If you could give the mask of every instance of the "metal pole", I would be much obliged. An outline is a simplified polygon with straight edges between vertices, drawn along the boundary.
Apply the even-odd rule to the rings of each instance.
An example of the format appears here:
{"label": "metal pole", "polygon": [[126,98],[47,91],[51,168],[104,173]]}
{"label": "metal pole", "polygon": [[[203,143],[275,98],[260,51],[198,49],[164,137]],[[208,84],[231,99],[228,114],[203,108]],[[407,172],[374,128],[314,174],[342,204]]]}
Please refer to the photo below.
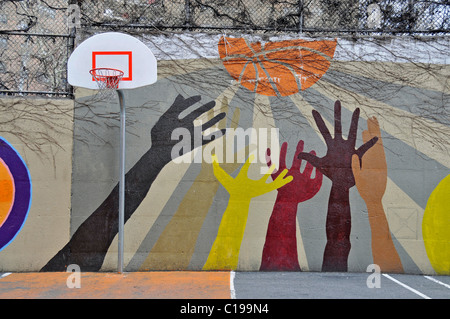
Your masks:
{"label": "metal pole", "polygon": [[125,131],[125,107],[123,91],[121,90],[117,90],[118,95],[119,99],[120,109],[120,161],[119,165],[120,169],[119,176],[120,179],[119,184],[119,206],[118,239],[118,272],[121,273],[123,272],[124,247],[123,246],[124,214],[125,204]]}
{"label": "metal pole", "polygon": [[300,12],[299,19],[299,33],[301,34],[303,31],[303,1],[301,0],[299,2],[299,8]]}
{"label": "metal pole", "polygon": [[191,25],[190,6],[190,2],[189,0],[185,0],[185,27],[188,29],[190,29]]}

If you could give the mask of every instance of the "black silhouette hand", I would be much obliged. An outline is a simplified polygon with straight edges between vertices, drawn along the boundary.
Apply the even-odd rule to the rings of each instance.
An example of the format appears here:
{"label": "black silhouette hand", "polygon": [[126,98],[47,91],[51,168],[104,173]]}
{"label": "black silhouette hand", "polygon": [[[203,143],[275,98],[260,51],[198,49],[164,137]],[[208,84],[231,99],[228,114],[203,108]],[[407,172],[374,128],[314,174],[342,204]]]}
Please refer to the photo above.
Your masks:
{"label": "black silhouette hand", "polygon": [[[201,106],[184,117],[180,118],[181,113],[196,103],[200,101],[201,97],[199,96],[193,96],[186,99],[179,94],[172,105],[160,118],[151,130],[152,144],[152,149],[157,150],[161,154],[168,156],[170,156],[173,146],[177,144],[178,140],[172,140],[172,132],[178,128],[184,128],[189,131],[191,138],[191,150],[197,147],[210,142],[212,139],[207,137],[202,139],[203,140],[196,144],[194,130],[194,120],[206,112],[210,111],[215,105],[214,101],[209,102]],[[201,131],[203,132],[214,125],[225,117],[226,113],[222,112],[201,126]],[[225,134],[225,129],[222,129],[222,134]],[[170,161],[167,157],[167,162]]]}
{"label": "black silhouette hand", "polygon": [[[147,194],[152,184],[165,165],[172,160],[171,155],[171,149],[178,142],[171,140],[172,131],[177,128],[187,128],[194,139],[194,125],[193,121],[203,113],[213,108],[216,103],[210,102],[200,107],[180,120],[180,113],[200,100],[200,95],[185,99],[179,94],[173,104],[161,117],[151,130],[152,146],[126,174],[125,191],[125,222],[130,218]],[[83,271],[99,271],[111,243],[118,232],[118,209],[119,187],[118,183],[98,208],[81,224],[67,244],[43,267],[40,271],[65,271],[68,264],[78,264]],[[224,112],[202,125],[202,132],[226,116]],[[203,138],[201,143],[206,144],[213,139]]]}

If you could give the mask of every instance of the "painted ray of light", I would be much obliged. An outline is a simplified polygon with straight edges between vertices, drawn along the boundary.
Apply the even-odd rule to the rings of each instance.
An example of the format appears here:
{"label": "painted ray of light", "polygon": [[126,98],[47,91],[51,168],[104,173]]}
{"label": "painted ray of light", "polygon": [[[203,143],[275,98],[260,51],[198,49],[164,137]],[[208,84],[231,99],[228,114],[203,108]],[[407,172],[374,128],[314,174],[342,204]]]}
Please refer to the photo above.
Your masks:
{"label": "painted ray of light", "polygon": [[[247,224],[252,226],[246,228],[241,245],[239,260],[238,269],[243,270],[250,270],[259,269],[261,258],[260,254],[265,243],[267,227],[277,195],[276,191],[259,196],[250,202],[249,214]],[[275,128],[275,122],[269,97],[267,96],[256,94],[253,109],[253,120],[252,127],[256,129],[261,128]],[[261,154],[265,153],[265,149],[259,149],[261,145],[258,145],[258,162],[251,165],[249,169],[249,176],[255,179],[260,178],[266,171],[267,165],[264,158],[260,158]],[[296,229],[297,247],[299,263],[302,270],[308,270],[308,264],[298,221],[296,219]],[[268,136],[268,142],[267,146],[271,148],[271,161],[278,167],[281,142],[278,135],[277,137]],[[257,144],[256,138],[252,137],[251,142]]]}
{"label": "painted ray of light", "polygon": [[[254,262],[259,262],[261,258],[258,253],[262,251],[266,234],[266,227],[263,225],[267,225],[276,197],[276,190],[253,199],[250,203],[247,224],[241,244],[238,267],[239,270],[259,269],[259,264],[255,266]],[[255,94],[255,98],[253,106],[253,121],[252,126],[256,131],[260,128],[265,128],[269,129],[275,127],[272,113],[270,109],[270,103],[267,96]],[[265,163],[265,158],[260,158],[261,150],[258,149],[254,151],[257,161],[251,164],[248,172],[248,176],[253,179],[260,179],[267,166]],[[279,154],[279,143],[277,135],[276,140],[270,140],[267,146],[273,148],[274,154]],[[257,136],[252,135],[250,143],[260,146],[258,143]],[[275,159],[274,163],[279,163]]]}
{"label": "painted ray of light", "polygon": [[[411,198],[388,176],[386,190],[383,199],[383,206],[387,215],[388,221],[390,220],[389,215],[389,207],[397,207],[399,202],[406,207],[410,207],[417,212],[419,221],[421,220],[425,211]],[[427,255],[423,243],[422,232],[420,228],[417,237],[418,240],[401,239],[397,238],[398,241],[423,273],[433,272],[431,265],[428,259],[423,257]],[[308,122],[318,135],[324,144],[325,142],[316,125],[312,113],[313,107],[302,97],[297,94],[290,97],[292,101],[297,107],[301,114],[306,118]],[[330,131],[333,132],[333,125],[323,117],[324,121]],[[396,236],[395,229],[400,229],[401,228],[391,227],[396,225],[390,225],[390,231]],[[346,107],[346,103],[342,103],[342,107]],[[379,126],[383,126],[381,122]]]}
{"label": "painted ray of light", "polygon": [[410,113],[406,111],[400,110],[382,102],[367,97],[359,93],[352,92],[326,81],[324,79],[314,87],[318,92],[332,100],[341,100],[342,106],[353,112],[358,106],[361,110],[360,116],[366,120],[371,116],[376,116],[380,123],[380,129],[386,132],[422,153],[435,160],[446,167],[450,168],[449,155],[448,148],[437,146],[441,143],[448,145],[448,136],[450,136],[450,127],[426,119]]}
{"label": "painted ray of light", "polygon": [[[236,237],[240,232],[234,233],[234,229],[229,228],[230,215],[226,215],[226,210],[221,221],[216,240],[211,249],[208,259],[205,264],[203,269],[214,269],[223,267],[223,265],[229,265],[234,269],[247,270],[257,268],[260,257],[259,253],[262,249],[265,237],[265,226],[272,211],[273,204],[276,198],[276,192],[274,191],[263,195],[259,195],[257,199],[251,199],[248,208],[236,206],[236,202],[228,202],[227,210],[231,207],[234,210],[242,208],[241,222],[245,223],[239,225],[244,227],[242,238]],[[259,180],[266,170],[267,165],[265,162],[265,151],[267,146],[279,150],[279,145],[278,136],[266,136],[270,139],[268,143],[263,146],[262,157],[259,148],[261,144],[260,136],[258,134],[260,128],[269,129],[274,127],[274,121],[271,112],[268,98],[264,96],[256,95],[253,106],[253,119],[251,128],[250,145],[257,146],[256,150],[250,152],[254,159],[248,169],[247,175],[250,179]],[[233,232],[233,236],[229,238],[230,245],[236,249],[228,251],[219,238],[228,232]],[[238,255],[227,255],[229,252],[236,250]],[[245,227],[250,224],[252,227]]]}
{"label": "painted ray of light", "polygon": [[394,84],[428,90],[441,92],[445,94],[450,94],[450,66],[438,65],[434,64],[428,65],[409,63],[381,62],[338,61],[334,60],[329,69],[330,71],[334,70],[353,75],[360,76]]}
{"label": "painted ray of light", "polygon": [[[450,101],[450,95],[437,90],[441,84],[437,83],[439,79],[437,75],[435,79],[429,79],[434,85],[433,89],[420,88],[410,85],[403,79],[404,83],[398,83],[398,81],[389,82],[389,77],[383,80],[370,77],[368,74],[366,76],[349,73],[341,70],[330,70],[323,79],[340,87],[346,88],[349,91],[364,95],[370,98],[380,101],[397,109],[403,110],[435,122],[450,126],[450,114],[445,105]],[[406,77],[411,76],[415,75],[405,74]],[[442,82],[446,81],[441,78]]]}
{"label": "painted ray of light", "polygon": [[[141,265],[139,270],[157,269],[164,270],[183,269],[187,269],[193,253],[194,248],[204,220],[214,199],[219,184],[214,185],[214,182],[208,183],[207,180],[215,180],[211,167],[202,166],[202,170],[196,178],[184,197],[173,216],[162,232],[157,241],[148,255]],[[217,97],[216,102],[220,107],[212,110],[217,109],[217,112],[226,112],[230,115],[230,111],[228,105],[222,105],[223,98],[232,99],[238,88],[237,84],[229,87]],[[201,150],[204,156],[209,156],[207,151],[213,143],[219,146],[219,139],[204,146]],[[206,114],[200,118],[197,125],[201,125],[200,120],[204,122],[218,114]],[[233,117],[232,121],[238,121],[234,123],[230,123],[230,126],[238,125],[239,119]],[[226,121],[216,125],[216,129],[219,125],[226,126]],[[198,200],[199,194],[202,194],[202,200]],[[185,240],[181,237],[186,235]],[[202,161],[206,160],[203,156]]]}
{"label": "painted ray of light", "polygon": [[[147,195],[125,225],[124,230],[124,240],[128,254],[125,254],[124,259],[125,268],[130,267],[136,267],[135,264],[141,264],[145,260],[146,256],[139,256],[135,255],[143,244],[149,232],[157,220],[164,208],[171,198],[177,187],[181,182],[192,163],[187,159],[194,158],[201,149],[197,149],[192,152],[182,155],[187,161],[179,163],[171,162],[167,164],[157,177]],[[117,264],[117,235],[110,246],[101,269],[105,270],[110,269],[115,269]],[[223,97],[227,97],[230,101],[238,89],[238,84],[235,83],[223,91],[216,99],[216,105],[220,105]],[[138,232],[135,230],[143,230]],[[213,110],[217,109],[216,106]]]}

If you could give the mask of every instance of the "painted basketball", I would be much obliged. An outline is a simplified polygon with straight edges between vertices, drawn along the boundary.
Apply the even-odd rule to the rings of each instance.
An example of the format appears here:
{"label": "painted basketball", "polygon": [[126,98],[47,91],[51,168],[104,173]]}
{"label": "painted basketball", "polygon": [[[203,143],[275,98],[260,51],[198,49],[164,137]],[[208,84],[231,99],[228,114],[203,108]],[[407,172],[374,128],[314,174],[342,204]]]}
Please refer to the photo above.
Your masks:
{"label": "painted basketball", "polygon": [[315,83],[327,72],[336,49],[337,40],[308,41],[299,39],[265,43],[263,46],[260,42],[249,43],[243,38],[237,38],[221,37],[218,44],[219,55],[226,69],[233,78],[246,88],[256,93],[268,96],[288,96],[307,89]]}

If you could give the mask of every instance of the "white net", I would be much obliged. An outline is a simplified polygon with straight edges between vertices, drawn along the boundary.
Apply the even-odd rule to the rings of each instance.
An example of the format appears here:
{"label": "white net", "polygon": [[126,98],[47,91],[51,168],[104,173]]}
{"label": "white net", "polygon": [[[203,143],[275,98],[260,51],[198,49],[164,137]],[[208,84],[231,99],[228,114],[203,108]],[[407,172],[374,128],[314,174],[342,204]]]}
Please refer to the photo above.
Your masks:
{"label": "white net", "polygon": [[119,86],[119,84],[124,74],[124,72],[120,70],[116,69],[108,68],[97,68],[90,70],[90,73],[96,82],[98,86],[98,91],[97,96],[104,98],[110,98],[115,96],[115,93]]}

